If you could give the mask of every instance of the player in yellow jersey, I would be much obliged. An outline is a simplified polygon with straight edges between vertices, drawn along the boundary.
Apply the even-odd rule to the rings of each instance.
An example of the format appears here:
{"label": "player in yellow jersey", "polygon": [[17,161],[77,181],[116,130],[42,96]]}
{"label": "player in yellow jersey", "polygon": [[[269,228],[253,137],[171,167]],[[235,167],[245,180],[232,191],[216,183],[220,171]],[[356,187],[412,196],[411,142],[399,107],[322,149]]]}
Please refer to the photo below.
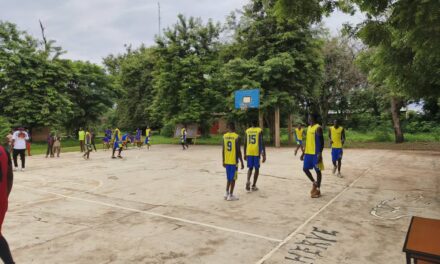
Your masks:
{"label": "player in yellow jersey", "polygon": [[[309,115],[309,126],[307,129],[306,137],[305,150],[300,159],[304,161],[303,170],[308,178],[312,181],[313,185],[311,193],[311,198],[317,198],[321,196],[320,190],[322,175],[321,170],[318,165],[318,164],[322,162],[322,153],[324,146],[324,140],[322,127],[317,123],[317,115]],[[310,170],[315,169],[317,176],[317,180],[314,179]]]}
{"label": "player in yellow jersey", "polygon": [[150,149],[151,145],[151,130],[149,126],[148,126],[145,132],[146,136],[145,140],[145,144],[147,145],[148,150]]}
{"label": "player in yellow jersey", "polygon": [[297,128],[295,128],[295,132],[294,133],[295,139],[297,146],[296,150],[295,151],[295,156],[296,156],[299,149],[303,150],[302,151],[302,153],[304,153],[303,140],[304,130],[302,126],[302,124],[299,124]]}
{"label": "player in yellow jersey", "polygon": [[257,123],[253,122],[251,127],[246,130],[246,135],[244,147],[244,157],[247,162],[248,171],[247,176],[246,189],[249,193],[251,190],[250,181],[252,174],[253,169],[255,169],[255,172],[252,187],[252,191],[257,191],[258,189],[256,185],[258,178],[259,174],[260,162],[260,156],[264,157],[262,161],[264,163],[266,160],[266,153],[263,138],[262,128],[257,127]]}
{"label": "player in yellow jersey", "polygon": [[188,147],[187,138],[187,127],[185,124],[184,126],[181,130],[181,143],[183,150],[188,149],[189,145]]}
{"label": "player in yellow jersey", "polygon": [[223,148],[222,152],[223,160],[223,166],[225,167],[227,179],[226,192],[224,199],[228,201],[233,201],[238,200],[238,197],[234,196],[233,193],[237,177],[238,167],[238,160],[241,164],[241,169],[244,169],[244,166],[240,146],[239,136],[235,131],[235,127],[234,123],[228,123],[228,132],[224,134],[223,139]]}
{"label": "player in yellow jersey", "polygon": [[332,152],[331,151],[332,157],[332,162],[334,166],[333,169],[333,174],[335,174],[337,169],[338,171],[337,177],[342,177],[341,173],[341,169],[343,152],[343,146],[345,142],[345,131],[343,127],[339,126],[339,124],[338,120],[334,120],[333,126],[329,128],[329,136]]}
{"label": "player in yellow jersey", "polygon": [[117,148],[118,150],[118,158],[122,158],[121,153],[123,148],[122,139],[122,135],[119,129],[117,128],[116,128],[113,133],[112,137],[113,149],[112,154],[112,158],[115,159],[115,152]]}

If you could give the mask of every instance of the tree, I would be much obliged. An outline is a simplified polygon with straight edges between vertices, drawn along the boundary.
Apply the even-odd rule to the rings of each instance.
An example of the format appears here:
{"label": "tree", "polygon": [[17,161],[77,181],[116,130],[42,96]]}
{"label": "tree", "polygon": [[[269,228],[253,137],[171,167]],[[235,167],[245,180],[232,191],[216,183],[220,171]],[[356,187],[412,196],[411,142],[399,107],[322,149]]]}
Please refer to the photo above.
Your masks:
{"label": "tree", "polygon": [[153,111],[152,106],[154,98],[153,79],[152,73],[156,60],[154,54],[154,48],[145,48],[143,46],[136,50],[127,49],[127,53],[116,58],[110,56],[105,59],[105,63],[110,72],[113,72],[117,85],[122,92],[121,96],[117,101],[116,116],[118,127],[125,129],[144,128],[148,126],[156,126],[160,125],[162,120],[156,121],[153,117]]}
{"label": "tree", "polygon": [[212,113],[224,108],[220,104],[222,97],[218,87],[216,87],[212,77],[220,66],[219,55],[219,42],[220,26],[210,21],[204,26],[200,19],[191,18],[187,19],[179,14],[177,24],[165,31],[162,38],[157,39],[155,53],[157,60],[153,73],[155,96],[153,103],[153,117],[164,123],[174,122],[179,123],[195,123],[200,124],[203,132],[207,132]]}
{"label": "tree", "polygon": [[[284,19],[278,19],[275,14],[274,5],[275,1],[253,0],[243,8],[242,15],[239,21],[235,24],[235,33],[232,44],[231,51],[245,65],[255,65],[256,68],[250,79],[261,87],[262,95],[262,103],[261,107],[273,139],[275,122],[273,114],[276,108],[281,108],[283,114],[288,114],[292,112],[293,108],[299,104],[304,104],[307,98],[320,84],[322,78],[323,64],[321,49],[321,42],[314,31],[307,25]],[[241,86],[239,78],[236,82],[236,90],[249,82],[244,80]]]}
{"label": "tree", "polygon": [[348,38],[339,38],[335,37],[326,40],[323,47],[324,61],[325,69],[323,82],[318,91],[317,101],[322,119],[322,123],[324,126],[328,124],[328,118],[327,118],[329,110],[333,110],[337,111],[341,114],[347,111],[349,107],[348,101],[350,92],[351,92],[367,85],[366,79],[355,64],[356,54],[354,49],[350,44]]}
{"label": "tree", "polygon": [[114,101],[120,93],[102,67],[89,62],[75,61],[68,61],[64,61],[64,66],[68,69],[69,73],[68,82],[63,91],[68,97],[72,104],[71,106],[72,110],[70,115],[64,120],[63,125],[70,130],[76,129],[82,126],[86,126],[91,125],[97,121],[108,109],[114,105]]}
{"label": "tree", "polygon": [[[439,29],[440,19],[438,12],[440,5],[439,0],[398,0],[394,1],[382,0],[355,0],[347,1],[313,0],[310,4],[315,12],[310,21],[317,20],[327,11],[331,11],[333,6],[348,12],[354,12],[355,7],[366,14],[366,20],[354,28],[346,28],[361,38],[374,52],[374,58],[371,62],[370,80],[384,88],[385,94],[389,95],[390,106],[396,138],[396,142],[403,142],[404,138],[400,123],[400,108],[406,97],[419,98],[436,96],[440,95],[440,76],[438,72],[440,65],[440,33]],[[291,18],[295,18],[296,12],[303,1],[295,1],[277,0],[278,16]]]}
{"label": "tree", "polygon": [[26,125],[31,127],[42,126],[51,126],[59,123],[66,119],[70,112],[71,103],[66,95],[60,92],[67,84],[68,71],[63,67],[61,62],[57,59],[49,60],[50,53],[40,49],[37,41],[27,34],[18,30],[14,24],[6,22],[0,22],[0,100],[2,103],[0,106],[0,114],[6,116],[15,125]]}

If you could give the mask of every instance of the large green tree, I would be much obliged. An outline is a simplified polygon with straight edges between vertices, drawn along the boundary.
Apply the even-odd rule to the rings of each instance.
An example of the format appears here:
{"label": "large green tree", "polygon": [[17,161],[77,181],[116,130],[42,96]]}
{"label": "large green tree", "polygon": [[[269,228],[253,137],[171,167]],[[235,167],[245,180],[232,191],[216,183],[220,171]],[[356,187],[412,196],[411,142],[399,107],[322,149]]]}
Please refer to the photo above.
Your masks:
{"label": "large green tree", "polygon": [[200,19],[192,18],[188,19],[179,14],[177,24],[165,30],[163,37],[157,39],[155,53],[157,60],[154,68],[153,75],[155,94],[152,110],[152,116],[164,123],[172,122],[183,123],[196,123],[201,125],[202,132],[206,132],[212,116],[219,109],[224,109],[220,103],[222,98],[213,76],[220,66],[219,55],[219,43],[220,26],[210,21],[204,25]]}
{"label": "large green tree", "polygon": [[[353,28],[353,32],[365,42],[372,50],[369,75],[370,81],[383,88],[385,94],[389,96],[390,107],[395,133],[396,142],[403,142],[404,138],[400,122],[400,109],[404,104],[405,99],[409,97],[413,99],[422,98],[438,98],[440,91],[440,76],[438,70],[440,66],[440,13],[440,1],[436,0],[341,0],[335,1],[327,0],[297,1],[277,0],[278,16],[293,19],[297,18],[299,11],[309,6],[313,12],[308,17],[309,21],[319,21],[324,13],[330,11],[336,7],[348,12],[353,12],[357,8],[366,15],[365,21]],[[310,2],[303,6],[304,2]]]}
{"label": "large green tree", "polygon": [[[254,0],[244,7],[239,21],[233,23],[235,32],[232,44],[231,51],[239,59],[231,61],[235,64],[239,62],[243,65],[251,65],[255,69],[245,79],[238,75],[239,80],[227,80],[235,83],[237,89],[248,86],[249,84],[248,78],[260,86],[262,93],[262,107],[267,125],[272,131],[271,135],[274,136],[274,109],[280,107],[282,113],[287,114],[300,104],[313,107],[311,100],[307,100],[319,86],[322,79],[323,67],[323,61],[321,49],[322,42],[315,31],[311,29],[309,25],[294,22],[290,20],[277,18],[274,7],[275,1]],[[240,86],[240,79],[244,80]],[[228,74],[233,77],[235,73]]]}
{"label": "large green tree", "polygon": [[60,60],[52,57],[48,49],[41,49],[39,42],[24,32],[18,30],[14,24],[6,22],[0,22],[0,102],[0,114],[5,116],[15,125],[25,125],[30,127],[41,126],[52,126],[66,120],[71,110],[71,103],[67,95],[61,92],[66,87],[68,79],[69,73]]}
{"label": "large green tree", "polygon": [[89,62],[75,61],[66,61],[64,63],[64,67],[69,70],[68,83],[62,91],[66,94],[70,101],[72,110],[68,118],[64,119],[63,125],[70,130],[78,129],[81,126],[87,126],[92,125],[97,122],[104,113],[111,107],[113,107],[115,100],[120,93],[102,67]]}
{"label": "large green tree", "polygon": [[104,62],[108,70],[114,75],[116,84],[122,92],[120,98],[116,101],[117,105],[115,114],[118,126],[123,129],[129,129],[133,130],[137,127],[142,128],[149,126],[158,127],[161,123],[161,118],[154,118],[153,113],[153,102],[154,98],[153,79],[152,72],[156,62],[154,54],[154,48],[145,48],[143,46],[136,50],[128,48],[126,54],[118,56],[110,56],[105,59]]}

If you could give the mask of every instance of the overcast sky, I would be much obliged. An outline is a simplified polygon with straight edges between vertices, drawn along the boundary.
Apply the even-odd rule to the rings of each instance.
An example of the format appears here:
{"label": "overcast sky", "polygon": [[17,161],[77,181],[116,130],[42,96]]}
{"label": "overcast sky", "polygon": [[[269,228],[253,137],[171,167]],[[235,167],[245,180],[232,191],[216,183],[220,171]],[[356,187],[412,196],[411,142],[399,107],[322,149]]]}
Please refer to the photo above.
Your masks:
{"label": "overcast sky", "polygon": [[[46,35],[48,39],[53,39],[67,51],[65,57],[77,60],[87,60],[101,64],[102,58],[110,54],[120,53],[124,51],[124,44],[131,44],[136,47],[143,43],[150,46],[154,41],[154,35],[158,33],[158,13],[157,0],[0,0],[0,20],[16,23],[21,30],[25,30],[35,37],[41,37],[38,20],[41,19],[46,29]],[[206,22],[210,17],[215,21],[223,22],[230,12],[241,8],[249,0],[160,0],[162,23],[162,29],[175,23],[179,13],[189,16],[201,17]],[[352,17],[340,13],[336,13],[324,20],[326,26],[330,28],[332,34],[336,34],[344,22],[358,23],[361,19],[360,15]]]}

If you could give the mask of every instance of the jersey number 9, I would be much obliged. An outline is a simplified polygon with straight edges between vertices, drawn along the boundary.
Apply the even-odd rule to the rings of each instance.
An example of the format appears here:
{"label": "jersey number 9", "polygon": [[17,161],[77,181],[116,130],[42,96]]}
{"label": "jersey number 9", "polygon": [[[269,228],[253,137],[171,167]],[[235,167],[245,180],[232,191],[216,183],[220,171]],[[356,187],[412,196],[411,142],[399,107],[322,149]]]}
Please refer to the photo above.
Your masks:
{"label": "jersey number 9", "polygon": [[232,151],[232,143],[233,142],[229,141],[227,143],[227,151]]}

